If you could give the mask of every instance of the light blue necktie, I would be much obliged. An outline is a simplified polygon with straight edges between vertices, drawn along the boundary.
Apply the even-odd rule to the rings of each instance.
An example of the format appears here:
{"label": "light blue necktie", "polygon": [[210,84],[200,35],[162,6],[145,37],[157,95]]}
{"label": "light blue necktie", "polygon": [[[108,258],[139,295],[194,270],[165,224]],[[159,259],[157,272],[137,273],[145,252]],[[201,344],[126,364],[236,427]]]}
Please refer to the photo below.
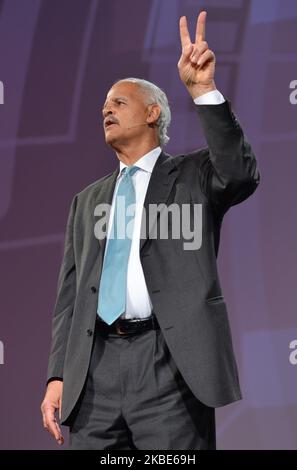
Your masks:
{"label": "light blue necktie", "polygon": [[[132,175],[140,168],[136,166],[125,167],[122,171],[124,173],[120,182],[116,196],[113,220],[111,229],[105,252],[102,271],[99,288],[98,303],[97,313],[106,323],[110,325],[125,311],[126,305],[127,273],[128,262],[131,246],[131,236],[133,228],[135,211],[133,211],[133,215],[127,215],[127,208],[136,202],[135,195],[135,191],[132,179]],[[125,230],[129,221],[129,231]],[[130,208],[128,214],[132,213]]]}

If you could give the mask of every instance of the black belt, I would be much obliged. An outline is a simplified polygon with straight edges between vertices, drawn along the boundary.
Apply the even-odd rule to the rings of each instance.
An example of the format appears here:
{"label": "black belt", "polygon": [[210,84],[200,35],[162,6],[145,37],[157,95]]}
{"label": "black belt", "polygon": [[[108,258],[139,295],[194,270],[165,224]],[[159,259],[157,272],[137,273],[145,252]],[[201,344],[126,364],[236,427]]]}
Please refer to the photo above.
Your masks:
{"label": "black belt", "polygon": [[155,330],[160,329],[160,327],[156,317],[153,312],[149,317],[142,319],[124,319],[120,318],[118,319],[110,325],[106,324],[98,315],[96,324],[98,328],[98,332],[106,335],[111,334],[115,334],[121,336],[140,334],[145,331],[154,329]]}

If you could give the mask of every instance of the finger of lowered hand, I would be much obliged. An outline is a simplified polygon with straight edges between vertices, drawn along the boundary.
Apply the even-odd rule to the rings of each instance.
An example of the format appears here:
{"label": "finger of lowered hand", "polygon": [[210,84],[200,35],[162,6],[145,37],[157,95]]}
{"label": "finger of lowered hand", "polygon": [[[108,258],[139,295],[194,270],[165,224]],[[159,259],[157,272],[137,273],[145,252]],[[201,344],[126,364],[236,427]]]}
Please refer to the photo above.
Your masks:
{"label": "finger of lowered hand", "polygon": [[48,430],[55,438],[58,442],[61,438],[63,438],[60,427],[59,426],[55,417],[55,408],[50,405],[45,405],[43,409],[43,419],[44,425]]}

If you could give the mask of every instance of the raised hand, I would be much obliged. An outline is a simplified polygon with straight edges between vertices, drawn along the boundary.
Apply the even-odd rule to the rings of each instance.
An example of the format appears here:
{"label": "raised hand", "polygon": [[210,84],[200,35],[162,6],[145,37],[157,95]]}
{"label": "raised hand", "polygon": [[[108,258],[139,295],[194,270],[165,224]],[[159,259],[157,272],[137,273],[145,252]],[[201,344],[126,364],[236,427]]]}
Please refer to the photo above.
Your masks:
{"label": "raised hand", "polygon": [[185,16],[180,18],[180,34],[182,50],[182,53],[178,63],[179,74],[181,79],[188,89],[192,97],[195,98],[209,91],[216,89],[214,81],[215,65],[215,55],[208,47],[205,37],[206,11],[201,11],[197,20],[195,42],[192,44],[187,25],[187,20]]}

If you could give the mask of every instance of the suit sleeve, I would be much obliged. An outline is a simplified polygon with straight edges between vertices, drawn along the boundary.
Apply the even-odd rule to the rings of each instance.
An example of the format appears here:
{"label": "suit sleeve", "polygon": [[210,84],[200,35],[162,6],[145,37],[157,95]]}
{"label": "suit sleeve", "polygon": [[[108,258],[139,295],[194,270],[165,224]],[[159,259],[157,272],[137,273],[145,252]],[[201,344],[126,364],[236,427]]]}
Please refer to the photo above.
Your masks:
{"label": "suit sleeve", "polygon": [[229,101],[225,101],[224,103],[216,105],[197,105],[196,107],[204,132],[207,141],[208,147],[206,151],[206,158],[201,159],[201,163],[199,167],[199,173],[202,189],[205,194],[220,211],[224,212],[231,206],[239,203],[246,199],[254,192],[258,185],[260,180],[260,173],[257,164],[256,158],[245,136],[237,119],[231,109]]}
{"label": "suit sleeve", "polygon": [[47,377],[47,383],[54,379],[63,379],[63,371],[68,335],[70,330],[76,294],[76,268],[73,243],[73,235],[75,212],[76,210],[77,196],[75,196],[72,201],[70,211],[68,216],[64,246],[64,252],[58,279],[57,294],[52,321],[52,335],[51,348],[49,357]]}

